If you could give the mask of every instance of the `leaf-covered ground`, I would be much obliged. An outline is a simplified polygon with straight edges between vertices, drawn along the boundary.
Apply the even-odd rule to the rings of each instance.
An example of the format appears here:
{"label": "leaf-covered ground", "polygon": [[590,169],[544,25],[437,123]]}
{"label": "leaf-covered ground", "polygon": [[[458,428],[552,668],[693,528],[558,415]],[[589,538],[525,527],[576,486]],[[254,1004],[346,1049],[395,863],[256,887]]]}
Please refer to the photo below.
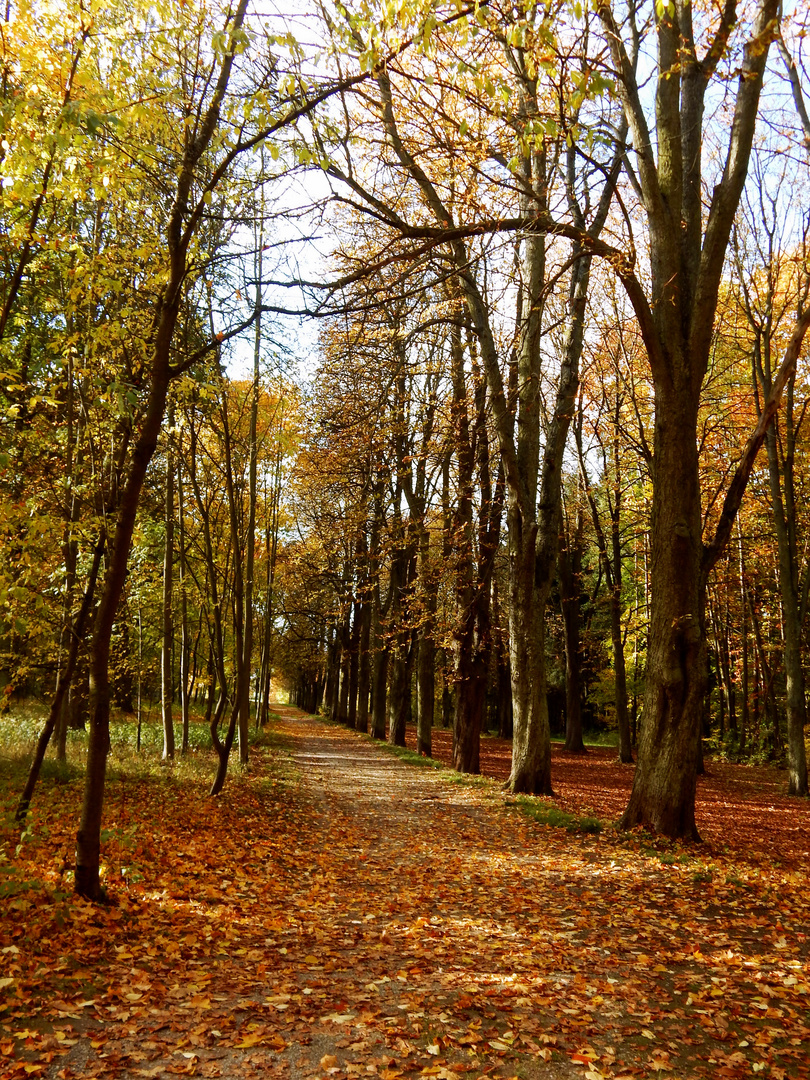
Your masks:
{"label": "leaf-covered ground", "polygon": [[[735,793],[734,831],[747,839],[687,850],[656,845],[642,835],[582,834],[537,823],[494,784],[461,782],[449,772],[411,767],[364,738],[284,709],[276,731],[284,749],[260,748],[249,773],[230,782],[220,800],[207,800],[204,782],[171,771],[136,782],[114,775],[107,804],[107,873],[114,905],[98,909],[63,893],[81,780],[39,791],[31,836],[24,842],[7,881],[0,926],[0,1044],[2,1076],[91,1077],[328,1077],[545,1078],[810,1076],[807,853],[801,836],[784,860],[786,837],[742,786]],[[569,791],[564,760],[555,780],[572,810],[584,808]],[[576,766],[599,771],[597,754]],[[805,804],[788,804],[794,815],[806,815]],[[762,836],[752,859],[749,839]]]}
{"label": "leaf-covered ground", "polygon": [[[696,814],[701,835],[709,851],[734,852],[735,857],[770,865],[780,861],[785,867],[807,868],[810,863],[810,801],[790,798],[785,794],[787,784],[786,773],[772,766],[741,766],[722,761],[708,760],[705,773],[698,778]],[[552,767],[556,806],[578,814],[589,813],[607,820],[618,820],[627,804],[632,784],[634,766],[619,764],[615,748],[589,747],[585,755],[567,753],[560,744],[552,744]],[[481,772],[488,777],[505,780],[511,770],[511,741],[487,735],[481,742]],[[432,734],[432,752],[435,759],[448,764],[452,762],[452,732],[437,727]],[[407,745],[416,750],[416,728],[408,726]]]}

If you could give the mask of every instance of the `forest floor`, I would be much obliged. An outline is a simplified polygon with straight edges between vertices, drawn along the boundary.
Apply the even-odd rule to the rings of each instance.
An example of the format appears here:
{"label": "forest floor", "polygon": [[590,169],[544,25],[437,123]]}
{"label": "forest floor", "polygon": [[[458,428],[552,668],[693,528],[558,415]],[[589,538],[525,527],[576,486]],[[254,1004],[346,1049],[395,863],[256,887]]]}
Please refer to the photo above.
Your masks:
{"label": "forest floor", "polygon": [[[571,760],[555,751],[555,779],[568,828],[542,824],[543,806],[508,796],[497,783],[461,778],[446,769],[415,768],[366,738],[279,705],[273,735],[254,748],[250,769],[229,779],[222,797],[209,800],[202,775],[183,763],[137,776],[112,764],[105,813],[105,861],[112,904],[99,908],[71,897],[68,870],[81,790],[80,773],[39,789],[29,832],[18,849],[4,832],[9,858],[0,887],[0,1077],[288,1077],[292,1080],[515,1077],[553,1080],[646,1077],[810,1077],[810,807],[765,788],[774,778],[743,766],[712,766],[701,786],[699,821],[709,843],[681,848],[643,835],[579,831],[582,812],[616,813],[603,790],[629,786],[631,769],[612,765],[609,751]],[[493,772],[501,750],[487,739],[484,766]],[[0,790],[7,811],[14,793]]]}
{"label": "forest floor", "polygon": [[[705,774],[698,778],[697,813],[698,826],[707,851],[734,852],[770,862],[783,860],[788,867],[794,863],[807,867],[810,860],[810,801],[787,797],[786,772],[771,765],[737,765],[722,760],[706,759]],[[608,821],[617,821],[628,803],[635,766],[620,764],[615,747],[589,746],[585,754],[568,753],[560,744],[552,743],[552,774],[556,807],[578,815],[589,814]],[[486,735],[481,741],[480,764],[483,776],[506,781],[511,771],[511,741]],[[448,765],[452,762],[452,731],[436,727],[432,734],[432,752],[434,759]],[[408,725],[406,736],[407,747],[416,751],[416,727]]]}

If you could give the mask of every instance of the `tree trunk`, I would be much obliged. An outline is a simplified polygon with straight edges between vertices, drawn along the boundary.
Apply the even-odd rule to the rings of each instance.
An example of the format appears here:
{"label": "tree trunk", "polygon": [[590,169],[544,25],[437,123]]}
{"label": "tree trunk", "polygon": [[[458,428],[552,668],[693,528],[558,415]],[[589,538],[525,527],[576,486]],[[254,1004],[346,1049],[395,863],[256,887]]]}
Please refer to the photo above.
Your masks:
{"label": "tree trunk", "polygon": [[137,509],[147,467],[155,451],[165,411],[171,368],[171,350],[187,273],[186,254],[194,233],[187,219],[196,166],[208,148],[220,121],[220,111],[232,70],[237,38],[233,35],[243,25],[248,0],[240,0],[230,20],[231,38],[220,61],[219,74],[207,106],[201,113],[195,135],[186,140],[166,226],[168,257],[167,273],[155,315],[148,379],[146,407],[121,490],[109,552],[107,568],[94,630],[90,666],[90,728],[84,794],[76,848],[75,891],[90,901],[106,897],[100,881],[101,826],[109,739],[110,691],[109,676],[110,645],[116,613],[125,583]]}
{"label": "tree trunk", "polygon": [[[212,742],[218,760],[216,773],[210,792],[211,796],[218,794],[224,784],[234,735],[236,711],[234,711],[228,733],[223,743],[219,736],[219,727],[227,705],[228,696],[225,663],[225,638],[223,624],[221,598],[211,530],[211,517],[208,507],[203,499],[197,476],[197,433],[193,423],[190,425],[189,478],[199,518],[202,524],[206,572],[206,592],[211,604],[211,620],[209,624],[209,637],[210,641],[208,671],[209,676],[206,715]],[[216,708],[214,710],[214,696],[218,689]]]}
{"label": "tree trunk", "polygon": [[336,629],[336,638],[337,650],[335,662],[336,670],[336,689],[331,716],[331,720],[346,725],[348,720],[350,641],[351,633],[351,604],[345,595],[348,587],[349,569],[349,562],[347,558],[343,574],[343,603],[345,607],[345,611]]}
{"label": "tree trunk", "polygon": [[372,606],[368,598],[364,597],[360,606],[359,656],[358,663],[358,702],[355,729],[367,734],[369,725],[369,698],[371,683],[371,636]]}
{"label": "tree trunk", "polygon": [[738,749],[741,753],[745,746],[750,726],[750,696],[748,616],[744,572],[744,557],[741,531],[738,526],[739,575],[741,610],[741,624],[740,629],[742,653],[741,718]]}
{"label": "tree trunk", "polygon": [[[234,661],[234,695],[235,703],[233,713],[238,734],[240,765],[246,765],[249,757],[249,711],[250,657],[246,650],[246,579],[247,560],[243,560],[244,548],[247,544],[247,537],[243,540],[239,529],[240,509],[234,468],[232,435],[230,420],[228,385],[220,369],[221,386],[220,413],[224,451],[224,476],[230,527],[230,536],[233,555],[232,621]],[[242,708],[247,703],[247,714]],[[228,752],[231,744],[226,740]]]}
{"label": "tree trunk", "polygon": [[699,840],[694,808],[698,744],[707,677],[704,615],[705,599],[702,581],[702,525],[696,442],[698,387],[689,392],[684,386],[668,395],[660,384],[656,389],[655,474],[650,534],[653,582],[644,710],[639,745],[639,759],[629,802],[621,822],[623,829],[642,823],[667,836]]}
{"label": "tree trunk", "polygon": [[[802,658],[798,557],[795,535],[795,508],[793,496],[792,454],[790,446],[784,469],[780,468],[776,426],[772,425],[766,437],[766,443],[774,526],[777,544],[779,571],[778,579],[781,603],[784,640],[784,664],[786,680],[786,724],[788,759],[788,794],[803,796],[808,794],[808,778],[804,731],[807,719],[806,710],[805,682]],[[787,426],[792,430],[792,379],[791,382],[786,420]]]}
{"label": "tree trunk", "polygon": [[388,713],[388,742],[393,746],[406,747],[406,726],[411,706],[411,677],[415,650],[413,632],[406,628],[399,631],[396,636],[396,644],[392,651],[389,663]]}
{"label": "tree trunk", "polygon": [[474,774],[480,774],[480,739],[485,711],[488,679],[488,662],[489,650],[480,637],[483,628],[477,613],[474,609],[465,621],[456,630],[455,678],[457,682],[453,723],[453,768],[459,772]]}
{"label": "tree trunk", "polygon": [[423,623],[420,627],[417,648],[417,752],[428,757],[432,757],[432,730],[434,721],[435,701],[435,656],[436,652],[431,625]]}
{"label": "tree trunk", "polygon": [[[698,838],[694,807],[698,742],[707,679],[705,610],[706,577],[727,540],[749,474],[738,468],[726,497],[715,538],[703,549],[697,424],[702,384],[708,367],[722,275],[733,223],[747,175],[772,27],[778,13],[778,0],[760,0],[751,14],[750,34],[742,54],[724,158],[707,209],[701,177],[706,95],[727,48],[736,11],[732,8],[718,14],[714,29],[717,51],[698,61],[690,6],[676,4],[659,10],[655,22],[657,53],[654,88],[654,113],[645,114],[637,76],[638,32],[634,8],[620,27],[608,1],[598,5],[613,63],[621,75],[617,84],[637,157],[639,190],[646,215],[650,275],[648,291],[628,264],[616,265],[638,320],[650,364],[655,394],[654,485],[650,528],[652,596],[644,712],[634,784],[621,826],[645,825],[672,837]],[[753,456],[744,455],[749,471]],[[754,455],[760,443],[750,443]]]}
{"label": "tree trunk", "polygon": [[221,741],[219,737],[218,730],[228,702],[226,687],[223,682],[220,686],[220,694],[215,712],[211,721],[210,730],[213,745],[217,754],[217,768],[209,795],[211,797],[217,796],[223,788],[227,773],[229,758],[237,727],[239,710],[238,703],[234,703],[225,740]]}
{"label": "tree trunk", "polygon": [[749,587],[746,592],[756,647],[756,654],[758,661],[758,674],[756,695],[758,715],[764,715],[766,731],[763,733],[758,723],[759,744],[767,749],[769,757],[773,758],[777,754],[780,744],[778,712],[774,692],[774,684],[776,672],[772,667],[768,656],[755,600]]}
{"label": "tree trunk", "polygon": [[93,637],[90,665],[90,714],[88,750],[81,817],[77,838],[75,872],[75,891],[86,899],[99,900],[106,898],[100,879],[101,826],[109,739],[110,694],[109,669],[110,645],[115,616],[126,579],[128,559],[139,499],[147,466],[153,455],[164,414],[168,385],[168,360],[170,344],[177,316],[177,308],[166,305],[157,330],[154,364],[146,413],[122,490]]}
{"label": "tree trunk", "polygon": [[[163,734],[163,761],[172,760],[175,755],[175,736],[173,724],[173,598],[174,568],[174,482],[175,478],[174,459],[171,441],[168,441],[166,456],[165,507],[165,536],[162,603],[161,691]],[[169,408],[169,425],[173,427],[173,407]]]}
{"label": "tree trunk", "polygon": [[[435,691],[436,646],[434,636],[438,598],[438,586],[433,570],[430,546],[430,534],[423,520],[420,525],[419,544],[419,576],[422,611],[417,636],[416,684],[417,690],[417,752],[428,757],[432,756],[432,731],[435,713]],[[422,498],[420,508],[423,518],[425,513],[424,498]]]}
{"label": "tree trunk", "polygon": [[513,710],[513,734],[512,767],[509,784],[514,792],[551,795],[550,741],[545,658],[545,628],[543,612],[535,587],[536,525],[523,532],[510,506],[509,517],[510,572],[509,591],[510,661]]}
{"label": "tree trunk", "polygon": [[348,713],[349,703],[350,673],[350,637],[349,622],[350,616],[347,612],[342,628],[339,664],[339,672],[336,720],[344,725],[348,725],[349,721]]}
{"label": "tree trunk", "polygon": [[265,623],[262,655],[263,659],[261,703],[258,721],[260,726],[264,726],[268,722],[271,679],[273,667],[272,660],[272,635],[274,604],[274,592],[279,534],[279,516],[281,489],[281,473],[283,461],[283,450],[280,442],[277,448],[271,502],[271,512],[265,535],[265,546],[267,561],[267,567],[265,587]]}
{"label": "tree trunk", "polygon": [[255,566],[258,446],[257,433],[259,398],[259,383],[262,330],[261,313],[262,256],[263,244],[261,227],[258,238],[256,260],[256,291],[254,311],[255,333],[249,428],[248,499],[248,516],[245,541],[244,600],[244,625],[240,674],[238,690],[240,760],[243,765],[247,763],[250,725],[251,681],[253,661],[254,621],[254,570]]}
{"label": "tree trunk", "polygon": [[614,666],[615,709],[619,738],[619,761],[624,764],[633,764],[631,729],[628,708],[628,698],[624,651],[624,643],[621,622],[622,613],[621,596],[621,584],[617,583],[611,591],[610,601],[611,637]]}
{"label": "tree trunk", "polygon": [[566,665],[566,705],[565,750],[571,753],[582,754],[587,752],[583,739],[581,666],[582,660],[581,629],[581,589],[583,520],[581,511],[577,510],[576,516],[577,520],[575,535],[568,541],[563,533],[558,559],[558,571],[563,618]]}
{"label": "tree trunk", "polygon": [[454,709],[454,697],[450,680],[450,663],[447,657],[447,650],[442,650],[443,655],[442,672],[442,695],[441,724],[444,729],[448,729],[450,725]]}
{"label": "tree trunk", "polygon": [[348,691],[347,723],[350,728],[357,729],[359,676],[360,625],[361,605],[359,599],[355,597],[352,606],[352,623],[349,641],[349,668]]}
{"label": "tree trunk", "polygon": [[323,705],[324,711],[330,720],[335,720],[337,715],[340,648],[337,628],[333,627],[329,632],[326,653],[326,672]]}
{"label": "tree trunk", "polygon": [[181,454],[178,459],[177,485],[178,499],[179,545],[179,578],[181,618],[180,669],[180,690],[182,729],[182,754],[187,754],[189,747],[189,721],[190,701],[189,670],[191,654],[189,635],[187,587],[184,490],[182,479]]}

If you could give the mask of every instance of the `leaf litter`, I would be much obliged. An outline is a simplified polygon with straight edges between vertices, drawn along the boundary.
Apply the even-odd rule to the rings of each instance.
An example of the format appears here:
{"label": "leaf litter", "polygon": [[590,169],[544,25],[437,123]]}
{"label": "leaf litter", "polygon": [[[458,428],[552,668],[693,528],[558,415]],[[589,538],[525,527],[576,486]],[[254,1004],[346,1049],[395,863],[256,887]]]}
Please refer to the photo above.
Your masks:
{"label": "leaf litter", "polygon": [[[112,904],[98,908],[68,894],[65,867],[80,798],[80,781],[39,792],[35,820],[14,866],[18,886],[0,900],[0,1077],[148,1077],[437,1078],[471,1078],[774,1077],[810,1076],[809,919],[807,833],[789,844],[745,788],[745,768],[735,802],[737,826],[727,843],[680,848],[640,834],[573,834],[523,816],[496,784],[452,783],[452,773],[411,768],[356,734],[278,706],[284,752],[261,747],[250,770],[229,783],[222,798],[209,800],[203,783],[112,779],[107,800],[107,871]],[[596,787],[573,780],[562,765],[554,775],[569,808],[594,812]],[[799,820],[807,809],[791,801]]]}

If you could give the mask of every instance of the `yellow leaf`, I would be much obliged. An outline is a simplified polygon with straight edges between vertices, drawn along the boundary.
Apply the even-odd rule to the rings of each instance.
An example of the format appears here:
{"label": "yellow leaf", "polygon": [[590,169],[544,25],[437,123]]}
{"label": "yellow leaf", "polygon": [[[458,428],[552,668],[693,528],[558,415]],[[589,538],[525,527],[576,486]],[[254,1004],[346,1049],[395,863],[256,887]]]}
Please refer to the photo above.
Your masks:
{"label": "yellow leaf", "polygon": [[263,1034],[252,1033],[245,1036],[241,1042],[235,1044],[235,1048],[241,1048],[239,1049],[249,1048],[260,1044],[263,1040]]}

